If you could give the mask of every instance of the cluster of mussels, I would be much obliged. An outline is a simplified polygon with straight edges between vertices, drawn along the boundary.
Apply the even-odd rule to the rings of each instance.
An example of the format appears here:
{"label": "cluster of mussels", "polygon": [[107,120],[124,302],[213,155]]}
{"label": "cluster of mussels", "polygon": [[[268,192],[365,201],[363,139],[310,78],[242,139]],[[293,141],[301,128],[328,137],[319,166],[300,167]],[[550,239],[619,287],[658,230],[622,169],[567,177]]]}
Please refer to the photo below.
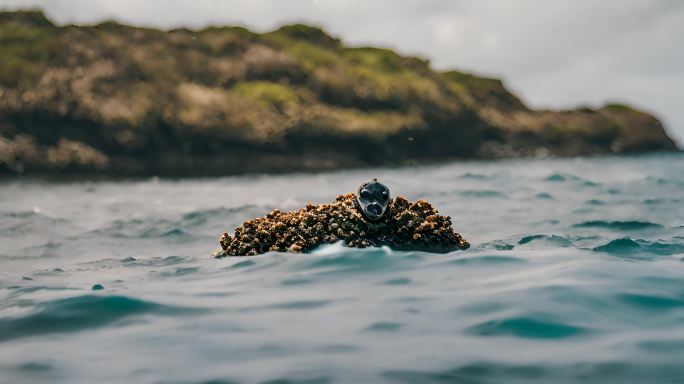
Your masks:
{"label": "cluster of mussels", "polygon": [[432,252],[445,252],[468,249],[469,243],[451,228],[451,220],[449,216],[442,216],[426,201],[411,202],[400,196],[391,201],[387,213],[377,221],[367,221],[357,208],[355,194],[338,195],[335,203],[318,205],[307,204],[306,208],[297,211],[283,212],[276,209],[265,216],[247,221],[235,230],[234,237],[225,232],[219,239],[222,250],[215,253],[215,257],[236,256],[249,256],[271,251],[288,252],[307,252],[322,244],[344,241],[347,246],[361,248],[377,246],[387,246],[399,250],[418,250]]}

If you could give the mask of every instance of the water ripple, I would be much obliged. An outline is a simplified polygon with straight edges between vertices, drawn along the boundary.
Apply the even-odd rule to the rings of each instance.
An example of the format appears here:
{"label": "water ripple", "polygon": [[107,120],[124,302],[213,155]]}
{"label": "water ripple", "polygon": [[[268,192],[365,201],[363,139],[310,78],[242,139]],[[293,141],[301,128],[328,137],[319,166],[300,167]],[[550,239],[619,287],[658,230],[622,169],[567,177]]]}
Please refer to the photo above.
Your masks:
{"label": "water ripple", "polygon": [[202,312],[200,308],[187,308],[165,305],[124,296],[106,296],[87,295],[55,300],[39,304],[40,311],[22,317],[0,319],[0,341],[5,341],[13,339],[54,333],[73,332],[104,326],[115,321],[131,316],[149,314],[172,316]]}
{"label": "water ripple", "polygon": [[629,293],[624,293],[617,296],[618,300],[622,301],[628,304],[650,311],[665,311],[677,308],[684,308],[684,299],[680,298],[664,296]]}
{"label": "water ripple", "polygon": [[534,339],[561,339],[576,336],[587,333],[587,329],[561,322],[544,320],[528,317],[515,317],[488,321],[469,328],[468,333],[480,336],[499,336],[506,335]]}
{"label": "water ripple", "polygon": [[639,230],[655,228],[662,228],[662,225],[646,221],[612,221],[595,220],[591,221],[587,221],[579,223],[574,225],[574,227],[585,228],[590,228],[595,227],[612,229],[619,230]]}
{"label": "water ripple", "polygon": [[625,257],[643,255],[675,255],[684,253],[684,244],[678,243],[668,243],[656,241],[656,242],[640,239],[633,239],[629,237],[623,237],[611,241],[605,244],[595,247],[593,251],[603,252]]}
{"label": "water ripple", "polygon": [[534,242],[537,243],[541,242],[563,247],[571,247],[573,244],[571,240],[564,236],[554,235],[550,235],[537,234],[533,235],[529,235],[522,238],[518,242],[519,245],[522,245]]}
{"label": "water ripple", "polygon": [[[65,183],[23,179],[0,185],[0,382],[134,382],[185,383],[344,382],[471,383],[684,383],[682,324],[684,320],[684,222],[682,218],[684,155],[657,156],[454,163],[449,165],[355,170],[328,173],[169,180],[164,179]],[[297,209],[306,202],[325,203],[373,176],[385,181],[394,193],[414,200],[424,196],[452,220],[473,246],[468,251],[439,254],[373,249],[351,249],[338,244],[323,246],[308,254],[270,253],[254,257],[214,259],[209,254],[217,248],[216,235],[232,231],[246,219],[263,215],[268,208]]]}

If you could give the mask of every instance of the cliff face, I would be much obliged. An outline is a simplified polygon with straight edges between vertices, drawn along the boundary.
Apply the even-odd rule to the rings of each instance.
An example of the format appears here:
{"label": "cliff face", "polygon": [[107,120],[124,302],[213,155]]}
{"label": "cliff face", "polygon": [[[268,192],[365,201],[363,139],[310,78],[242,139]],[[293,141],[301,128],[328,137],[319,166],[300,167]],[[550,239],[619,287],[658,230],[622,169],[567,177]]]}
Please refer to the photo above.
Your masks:
{"label": "cliff face", "polygon": [[390,165],[464,158],[490,158],[541,155],[573,155],[668,150],[677,149],[656,118],[625,106],[611,105],[598,110],[532,111],[504,88],[502,82],[453,71],[439,74],[423,59],[401,56],[387,49],[347,47],[318,28],[291,24],[271,33],[257,34],[239,27],[210,28],[199,31],[177,30],[167,32],[106,23],[95,26],[55,26],[39,12],[0,13],[0,173],[105,172],[119,174],[212,174],[319,169],[374,165]]}

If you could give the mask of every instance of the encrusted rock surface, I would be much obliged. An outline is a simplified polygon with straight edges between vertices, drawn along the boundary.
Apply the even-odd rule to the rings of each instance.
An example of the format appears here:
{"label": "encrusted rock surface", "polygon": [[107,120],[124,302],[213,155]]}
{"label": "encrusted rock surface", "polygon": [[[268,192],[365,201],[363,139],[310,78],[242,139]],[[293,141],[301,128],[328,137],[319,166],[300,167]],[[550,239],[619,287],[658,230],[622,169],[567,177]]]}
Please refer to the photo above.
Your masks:
{"label": "encrusted rock surface", "polygon": [[400,196],[391,201],[388,211],[383,218],[374,222],[367,221],[357,209],[355,195],[352,193],[338,196],[334,203],[317,205],[308,204],[305,208],[296,211],[284,212],[274,210],[265,216],[247,221],[237,228],[233,237],[225,232],[219,239],[222,249],[215,254],[216,257],[235,256],[251,256],[271,251],[288,252],[307,252],[320,245],[343,241],[347,246],[361,248],[385,245],[398,250],[418,250],[432,252],[445,252],[468,249],[469,243],[453,230],[450,216],[441,215],[426,201],[411,202]]}

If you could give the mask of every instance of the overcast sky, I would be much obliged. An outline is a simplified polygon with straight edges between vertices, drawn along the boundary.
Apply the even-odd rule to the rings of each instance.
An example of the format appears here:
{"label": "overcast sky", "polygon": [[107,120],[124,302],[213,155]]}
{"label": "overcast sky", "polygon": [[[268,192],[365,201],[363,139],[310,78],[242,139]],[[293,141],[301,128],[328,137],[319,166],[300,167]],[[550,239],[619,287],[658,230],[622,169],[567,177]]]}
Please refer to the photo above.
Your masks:
{"label": "overcast sky", "polygon": [[208,25],[242,25],[257,31],[271,30],[285,23],[304,22],[320,25],[350,45],[374,45],[394,48],[403,53],[423,56],[430,59],[436,69],[458,69],[503,78],[507,86],[533,107],[563,108],[581,105],[598,106],[607,101],[627,102],[657,115],[665,124],[669,132],[684,147],[684,0],[408,0],[41,0],[0,0],[0,8],[8,9],[40,7],[57,23],[94,23],[108,18],[131,24],[168,28],[183,26],[196,28]]}

